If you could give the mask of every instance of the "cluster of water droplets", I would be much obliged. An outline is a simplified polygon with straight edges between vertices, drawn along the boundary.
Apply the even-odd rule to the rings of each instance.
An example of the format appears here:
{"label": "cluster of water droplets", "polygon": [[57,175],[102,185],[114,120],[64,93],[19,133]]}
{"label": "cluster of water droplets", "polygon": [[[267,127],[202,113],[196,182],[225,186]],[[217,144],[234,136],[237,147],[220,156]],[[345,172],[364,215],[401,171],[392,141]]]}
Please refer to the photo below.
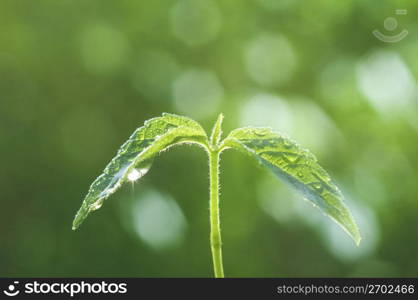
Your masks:
{"label": "cluster of water droplets", "polygon": [[[320,167],[315,156],[309,151],[304,149],[295,142],[288,138],[275,133],[270,128],[245,128],[235,136],[247,147],[251,149],[264,160],[278,169],[277,172],[283,172],[294,179],[286,178],[297,185],[303,184],[306,193],[311,194],[309,198],[315,197],[324,205],[323,200],[327,201],[329,199],[339,197],[340,193],[337,187],[332,183],[331,179],[324,169]],[[299,184],[293,180],[299,181]]]}
{"label": "cluster of water droplets", "polygon": [[327,172],[320,166],[316,158],[313,154],[290,139],[286,137],[276,133],[269,129],[251,128],[243,128],[230,133],[233,138],[231,145],[238,145],[256,158],[262,165],[266,167],[281,179],[285,181],[301,192],[310,203],[319,208],[326,214],[343,226],[358,243],[359,237],[357,228],[351,216],[344,203],[342,194],[338,188],[331,179]]}

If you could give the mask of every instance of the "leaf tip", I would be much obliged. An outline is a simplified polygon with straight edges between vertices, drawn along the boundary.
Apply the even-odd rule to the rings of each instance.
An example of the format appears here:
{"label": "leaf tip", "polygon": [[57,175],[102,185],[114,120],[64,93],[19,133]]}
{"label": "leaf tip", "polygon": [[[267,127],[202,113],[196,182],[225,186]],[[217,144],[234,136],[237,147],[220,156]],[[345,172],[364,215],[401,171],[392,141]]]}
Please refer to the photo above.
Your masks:
{"label": "leaf tip", "polygon": [[212,145],[218,145],[218,144],[220,141],[222,134],[222,125],[224,117],[223,113],[220,113],[216,121],[212,130],[211,138],[210,138]]}
{"label": "leaf tip", "polygon": [[348,223],[340,223],[338,220],[337,222],[347,233],[353,240],[357,247],[358,246],[359,246],[362,239],[359,229],[356,223],[350,213],[350,218],[348,222],[350,223],[346,224]]}
{"label": "leaf tip", "polygon": [[74,231],[77,230],[84,221],[89,213],[90,212],[89,209],[87,209],[85,204],[83,203],[73,220],[72,226],[72,230]]}
{"label": "leaf tip", "polygon": [[362,238],[359,231],[358,227],[356,226],[355,230],[354,232],[350,234],[354,241],[357,247],[358,246],[359,246],[361,242]]}
{"label": "leaf tip", "polygon": [[76,215],[76,216],[73,221],[72,226],[72,230],[74,231],[78,229],[82,222],[79,217],[79,215]]}

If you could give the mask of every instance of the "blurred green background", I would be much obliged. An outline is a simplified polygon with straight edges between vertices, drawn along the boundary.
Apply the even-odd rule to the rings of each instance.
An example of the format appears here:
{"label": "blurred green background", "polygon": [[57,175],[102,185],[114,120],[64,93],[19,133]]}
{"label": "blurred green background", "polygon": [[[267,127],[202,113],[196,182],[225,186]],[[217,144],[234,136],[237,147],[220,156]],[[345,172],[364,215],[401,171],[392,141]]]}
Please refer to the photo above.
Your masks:
{"label": "blurred green background", "polygon": [[[226,275],[231,277],[374,276],[418,276],[418,92],[418,5],[416,1],[332,0],[276,0],[218,1],[214,0],[116,1],[89,0],[85,1],[54,0],[36,1],[2,0],[0,4],[0,200],[0,276],[62,276],[209,277],[213,275],[209,244],[208,175],[206,154],[198,148],[179,147],[162,154],[145,177],[133,185],[126,185],[112,197],[75,232],[71,231],[72,219],[89,187],[121,145],[146,119],[168,112],[183,114],[196,119],[209,129],[219,112],[225,112],[225,131],[244,125],[269,126],[288,135],[316,154],[320,162],[338,182],[361,229],[363,240],[358,248],[340,228],[281,182],[241,153],[228,151],[223,155],[221,179],[221,220]],[[408,29],[408,36],[396,43],[384,43],[372,34],[373,29],[391,37]],[[408,14],[396,14],[396,9],[406,9]]]}

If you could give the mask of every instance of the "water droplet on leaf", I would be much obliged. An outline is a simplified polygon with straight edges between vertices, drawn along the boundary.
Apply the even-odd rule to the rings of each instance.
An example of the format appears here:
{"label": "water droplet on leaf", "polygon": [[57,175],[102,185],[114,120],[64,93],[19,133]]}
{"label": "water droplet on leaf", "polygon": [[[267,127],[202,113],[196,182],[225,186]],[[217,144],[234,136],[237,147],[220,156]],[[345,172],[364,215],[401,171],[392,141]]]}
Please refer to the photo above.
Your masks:
{"label": "water droplet on leaf", "polygon": [[137,180],[138,179],[142,176],[140,172],[138,170],[134,169],[128,174],[128,180],[132,182]]}
{"label": "water droplet on leaf", "polygon": [[311,185],[316,191],[321,192],[323,188],[321,183],[317,182],[312,183]]}
{"label": "water droplet on leaf", "polygon": [[259,131],[255,131],[254,133],[256,136],[263,137],[267,135],[268,131],[266,130],[257,130]]}
{"label": "water droplet on leaf", "polygon": [[295,163],[300,157],[300,156],[294,153],[288,153],[284,155],[287,160],[291,163]]}
{"label": "water droplet on leaf", "polygon": [[89,210],[92,211],[98,210],[103,204],[103,202],[104,198],[102,198],[98,200],[97,201],[90,205]]}

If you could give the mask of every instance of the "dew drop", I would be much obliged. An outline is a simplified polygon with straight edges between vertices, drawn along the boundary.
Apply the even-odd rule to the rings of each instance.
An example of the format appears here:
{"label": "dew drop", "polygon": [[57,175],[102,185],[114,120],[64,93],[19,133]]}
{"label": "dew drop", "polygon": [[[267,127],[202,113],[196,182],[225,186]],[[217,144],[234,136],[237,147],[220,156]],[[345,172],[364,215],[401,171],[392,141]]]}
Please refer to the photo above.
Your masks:
{"label": "dew drop", "polygon": [[142,176],[140,171],[136,170],[138,169],[133,169],[128,175],[127,177],[129,181],[133,182],[137,180]]}
{"label": "dew drop", "polygon": [[128,174],[127,179],[132,182],[133,182],[139,179],[148,173],[148,172],[152,165],[152,161],[148,161],[150,160],[143,162],[138,166],[140,167],[136,168],[135,168]]}
{"label": "dew drop", "polygon": [[141,177],[147,174],[147,173],[151,167],[153,162],[152,160],[148,160],[143,162],[142,162],[137,169],[140,172],[141,176]]}
{"label": "dew drop", "polygon": [[259,131],[255,131],[254,134],[259,137],[263,137],[267,135],[267,130],[257,130]]}
{"label": "dew drop", "polygon": [[98,200],[89,206],[89,210],[92,211],[98,210],[103,204],[103,202],[104,198],[102,198]]}
{"label": "dew drop", "polygon": [[323,187],[322,188],[322,184],[318,182],[315,182],[311,184],[314,189],[319,192],[321,192]]}
{"label": "dew drop", "polygon": [[294,163],[295,162],[300,158],[299,155],[298,155],[294,153],[289,153],[285,155],[285,157],[290,163]]}
{"label": "dew drop", "polygon": [[148,167],[144,167],[139,169],[140,175],[141,177],[147,174],[151,166],[150,164]]}

